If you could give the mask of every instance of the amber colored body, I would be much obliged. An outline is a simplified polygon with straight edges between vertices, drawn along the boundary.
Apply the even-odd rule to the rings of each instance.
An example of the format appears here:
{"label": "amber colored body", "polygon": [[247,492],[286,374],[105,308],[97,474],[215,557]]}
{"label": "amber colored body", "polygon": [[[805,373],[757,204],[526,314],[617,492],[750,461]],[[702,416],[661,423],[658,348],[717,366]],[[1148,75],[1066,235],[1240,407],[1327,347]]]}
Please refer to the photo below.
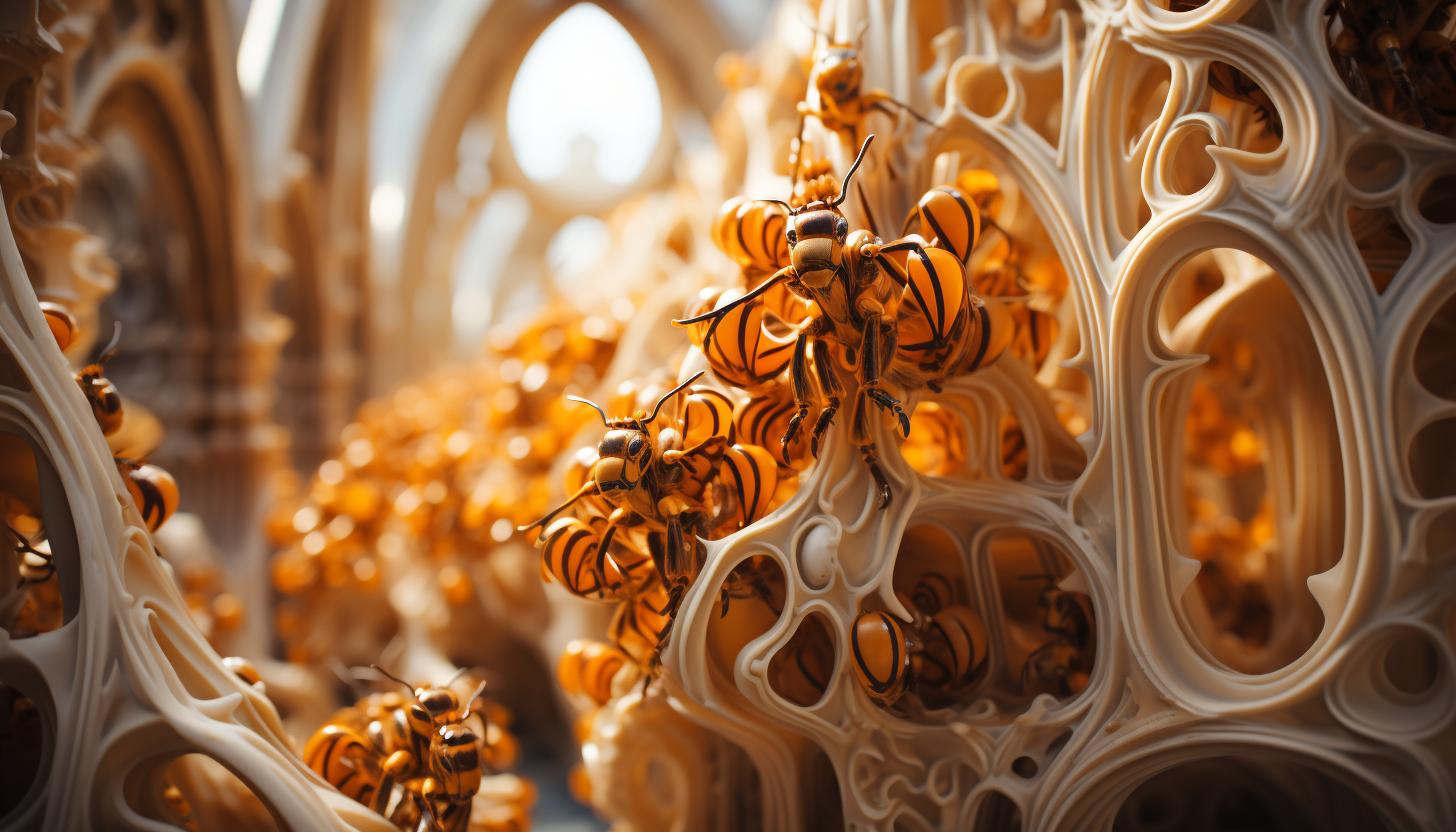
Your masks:
{"label": "amber colored body", "polygon": [[[1013,330],[1002,307],[974,298],[963,266],[980,230],[976,206],[951,187],[937,188],[923,197],[912,216],[937,232],[932,242],[909,236],[886,246],[868,230],[852,231],[840,210],[850,181],[874,137],[869,136],[847,175],[839,197],[828,203],[815,202],[790,212],[785,234],[791,260],[757,288],[710,311],[673,322],[681,327],[707,323],[707,331],[694,335],[713,365],[713,342],[727,340],[732,346],[716,348],[728,354],[745,353],[747,338],[760,338],[749,313],[749,306],[781,284],[808,303],[809,314],[797,327],[790,376],[797,408],[781,440],[783,461],[814,404],[820,409],[811,433],[811,452],[817,456],[818,441],[846,401],[851,408],[851,435],[878,486],[881,509],[890,505],[891,489],[877,463],[877,448],[870,431],[870,403],[895,415],[908,436],[909,418],[883,384],[887,377],[910,389],[936,385],[948,376],[982,367],[1003,350]],[[841,376],[853,377],[853,390],[842,383]]]}
{"label": "amber colored body", "polygon": [[[744,526],[765,514],[778,482],[777,465],[763,448],[733,444],[733,402],[710,388],[690,388],[678,425],[655,433],[651,426],[665,403],[691,385],[701,373],[664,395],[650,414],[639,410],[629,418],[611,419],[598,408],[607,429],[583,483],[572,497],[525,530],[542,526],[543,572],[577,595],[604,600],[625,600],[612,625],[613,638],[634,658],[646,650],[648,670],[655,669],[679,602],[701,568],[702,554],[697,538],[722,525]],[[714,515],[705,501],[709,483],[715,480],[723,485],[723,497]],[[592,513],[587,517],[554,517],[581,500]],[[643,621],[655,618],[666,619],[659,628]],[[624,545],[612,548],[619,536],[626,539]],[[641,645],[639,650],[628,649],[627,641]],[[646,569],[649,558],[656,570]],[[663,593],[659,603],[649,600]]]}

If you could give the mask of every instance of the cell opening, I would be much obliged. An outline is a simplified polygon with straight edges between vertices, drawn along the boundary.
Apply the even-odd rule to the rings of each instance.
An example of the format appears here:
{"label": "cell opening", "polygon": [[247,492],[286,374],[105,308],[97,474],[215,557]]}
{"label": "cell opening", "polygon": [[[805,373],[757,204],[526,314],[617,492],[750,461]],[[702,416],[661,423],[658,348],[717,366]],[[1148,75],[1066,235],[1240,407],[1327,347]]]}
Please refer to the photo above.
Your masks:
{"label": "cell opening", "polygon": [[35,703],[16,688],[0,682],[0,818],[4,818],[19,807],[30,792],[38,777],[45,752],[45,727],[43,718]]}
{"label": "cell opening", "polygon": [[1225,119],[1231,127],[1232,145],[1238,149],[1253,153],[1270,153],[1282,143],[1283,128],[1281,116],[1272,100],[1250,75],[1239,68],[1222,61],[1210,62],[1207,74],[1209,94],[1205,107],[1207,111]]}
{"label": "cell opening", "polygon": [[1014,760],[1011,767],[1013,772],[1018,776],[1027,779],[1033,778],[1037,775],[1039,768],[1035,760],[1031,757],[1022,755]]}
{"label": "cell opening", "polygon": [[974,826],[975,832],[1022,832],[1022,814],[1018,805],[1005,794],[999,791],[992,790],[987,793],[980,806]]}
{"label": "cell opening", "polygon": [[993,64],[967,64],[962,67],[956,80],[960,100],[964,106],[977,116],[990,119],[1000,113],[1008,97],[1008,88],[1006,80],[999,67]]}
{"label": "cell opening", "polygon": [[835,640],[827,619],[822,613],[811,612],[802,619],[790,640],[770,660],[768,675],[770,686],[777,694],[790,702],[803,707],[812,707],[822,700],[834,678],[835,664]]}
{"label": "cell opening", "polygon": [[1456,222],[1456,173],[1449,173],[1436,178],[1430,182],[1423,191],[1418,203],[1418,211],[1428,221],[1435,224],[1448,224]]}
{"label": "cell opening", "polygon": [[1456,295],[1452,295],[1445,300],[1433,316],[1419,338],[1413,356],[1413,370],[1418,381],[1432,394],[1450,400],[1456,400]]}
{"label": "cell opening", "polygon": [[993,686],[1000,697],[1011,703],[1023,703],[1044,692],[1065,700],[1084,691],[1095,664],[1097,647],[1094,609],[1089,595],[1060,586],[1074,572],[1074,564],[1064,551],[1047,539],[1019,529],[1006,529],[995,532],[987,544],[990,564],[1000,607],[999,652],[1001,660]]}
{"label": "cell opening", "polygon": [[1216,170],[1213,158],[1208,152],[1207,148],[1215,144],[1212,136],[1205,129],[1190,129],[1181,134],[1174,155],[1174,168],[1172,174],[1172,187],[1175,192],[1185,195],[1191,195],[1200,191],[1210,183]]}
{"label": "cell opening", "polygon": [[1330,776],[1296,761],[1262,753],[1255,755],[1222,757],[1185,763],[1155,775],[1134,789],[1119,809],[1112,826],[1113,832],[1169,832],[1194,829],[1210,832],[1299,832],[1312,829],[1340,832],[1388,829],[1381,813],[1356,790]]}
{"label": "cell opening", "polygon": [[1352,236],[1375,289],[1377,293],[1383,293],[1412,252],[1412,243],[1404,228],[1389,207],[1368,208],[1351,205],[1347,209],[1347,219]]}
{"label": "cell opening", "polygon": [[1360,147],[1350,154],[1345,165],[1346,180],[1353,187],[1363,192],[1374,193],[1383,191],[1393,186],[1399,181],[1405,170],[1404,158],[1391,146],[1378,142],[1371,142]]}
{"label": "cell opening", "polygon": [[1456,458],[1456,416],[1432,422],[1421,429],[1411,442],[1408,457],[1412,479],[1418,494],[1425,499],[1438,499],[1456,495]]}
{"label": "cell opening", "polygon": [[0,429],[0,501],[5,527],[0,532],[7,550],[4,586],[21,592],[21,600],[6,609],[3,626],[11,638],[27,638],[57,630],[72,619],[79,608],[79,552],[69,506],[58,475],[48,461],[39,455],[29,439]]}
{"label": "cell opening", "polygon": [[141,779],[140,788],[127,790],[128,802],[137,813],[149,819],[196,832],[223,832],[236,829],[275,830],[282,828],[266,804],[232,771],[210,756],[200,753],[190,753],[177,757],[164,767],[154,766],[134,774]]}
{"label": "cell opening", "polygon": [[[1178,430],[1180,450],[1168,466],[1175,551],[1200,563],[1200,570],[1182,600],[1193,633],[1216,660],[1241,673],[1268,673],[1293,661],[1313,644],[1323,627],[1324,613],[1308,590],[1307,579],[1334,567],[1343,549],[1344,507],[1343,461],[1327,373],[1306,317],[1289,287],[1260,261],[1246,255],[1220,258],[1238,291],[1220,293],[1201,327],[1175,330],[1169,344],[1176,352],[1208,354],[1210,360],[1179,381],[1179,390],[1164,405],[1169,430]],[[1174,413],[1182,424],[1170,424]]]}
{"label": "cell opening", "polygon": [[1412,633],[1393,642],[1387,649],[1382,665],[1382,669],[1387,679],[1394,688],[1407,695],[1418,696],[1431,690],[1436,684],[1439,668],[1437,649],[1423,633]]}
{"label": "cell opening", "polygon": [[734,680],[734,665],[739,654],[747,644],[769,631],[782,615],[786,593],[786,579],[783,569],[777,560],[767,555],[754,555],[740,562],[730,573],[713,600],[717,607],[708,625],[707,636],[708,653],[713,663],[726,680]]}

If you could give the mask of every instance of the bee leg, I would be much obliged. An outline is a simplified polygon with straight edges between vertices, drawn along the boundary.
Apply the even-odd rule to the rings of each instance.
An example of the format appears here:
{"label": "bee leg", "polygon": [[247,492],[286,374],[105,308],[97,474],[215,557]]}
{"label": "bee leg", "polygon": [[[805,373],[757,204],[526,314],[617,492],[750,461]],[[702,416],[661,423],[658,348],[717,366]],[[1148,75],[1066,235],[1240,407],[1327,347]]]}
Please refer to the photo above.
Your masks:
{"label": "bee leg", "polygon": [[876,449],[874,444],[861,445],[862,456],[870,471],[880,491],[881,495],[878,508],[882,510],[888,508],[892,497],[891,488],[877,462]]}
{"label": "bee leg", "polygon": [[898,418],[903,434],[908,437],[910,426],[908,415],[903,411],[898,400],[879,387],[882,356],[881,351],[881,317],[876,314],[867,316],[864,327],[862,339],[862,361],[861,365],[862,385],[861,394],[867,396],[883,409],[890,411]]}
{"label": "bee leg", "polygon": [[844,392],[833,372],[828,343],[816,340],[813,345],[813,356],[820,389],[827,401],[817,420],[812,433],[811,452],[816,459],[819,455],[819,442],[824,432],[832,425],[834,417],[840,405],[840,397]]}
{"label": "bee leg", "polygon": [[808,414],[810,404],[809,400],[810,382],[807,363],[807,354],[811,331],[818,328],[812,325],[800,329],[796,340],[792,363],[791,383],[798,410],[789,423],[781,442],[782,447],[781,456],[786,465],[789,460],[789,446],[798,436],[802,423]]}
{"label": "bee leg", "polygon": [[669,597],[661,614],[665,615],[667,620],[658,637],[657,644],[648,662],[648,676],[654,676],[661,665],[661,654],[671,634],[676,614],[687,585],[684,580],[673,584],[669,592]]}

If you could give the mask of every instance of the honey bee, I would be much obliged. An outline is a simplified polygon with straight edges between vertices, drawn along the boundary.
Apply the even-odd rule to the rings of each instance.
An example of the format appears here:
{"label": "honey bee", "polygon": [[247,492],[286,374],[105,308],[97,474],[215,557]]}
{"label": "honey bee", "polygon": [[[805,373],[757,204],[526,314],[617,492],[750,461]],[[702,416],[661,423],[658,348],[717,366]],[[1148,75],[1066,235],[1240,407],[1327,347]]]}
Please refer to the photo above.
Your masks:
{"label": "honey bee", "polygon": [[[422,685],[414,688],[375,665],[374,670],[403,686],[411,695],[407,698],[392,693],[367,697],[358,706],[341,710],[309,740],[304,752],[304,762],[347,796],[398,822],[414,823],[421,816],[429,817],[431,828],[452,831],[464,828],[470,802],[481,783],[483,753],[489,740],[467,724],[486,686],[482,681],[462,709],[460,700],[448,686]],[[390,812],[398,784],[403,784],[406,792]]]}
{"label": "honey bee", "polygon": [[911,622],[902,622],[884,611],[861,612],[851,627],[850,640],[856,678],[874,702],[888,708],[906,694],[954,693],[969,684],[986,664],[988,639],[980,616],[968,607],[954,602],[953,589],[948,579],[938,573],[927,573],[908,595],[896,594],[912,615]]}
{"label": "honey bee", "polygon": [[115,385],[104,376],[104,367],[115,355],[119,347],[122,326],[118,322],[114,329],[112,338],[95,363],[86,366],[74,376],[92,410],[94,416],[104,435],[109,436],[121,428],[124,417],[121,399]]}
{"label": "honey bee", "polygon": [[1057,589],[1055,576],[1047,574],[1022,576],[1026,580],[1043,580],[1047,584],[1038,598],[1043,628],[1054,637],[1029,654],[1023,666],[1020,680],[1023,692],[1050,691],[1061,697],[1071,696],[1082,691],[1090,678],[1092,653],[1089,648],[1094,637],[1090,599],[1085,594]]}
{"label": "honey bee", "polygon": [[[572,497],[523,531],[542,527],[543,571],[578,596],[607,600],[630,599],[632,608],[648,604],[651,614],[667,619],[661,629],[638,627],[619,611],[617,633],[638,629],[653,646],[648,663],[654,669],[680,599],[702,566],[702,552],[697,539],[723,527],[742,527],[762,517],[778,492],[779,472],[771,455],[760,447],[729,444],[733,436],[732,403],[714,390],[690,389],[679,426],[664,428],[654,434],[652,425],[665,405],[701,377],[700,372],[663,395],[649,414],[641,409],[628,418],[612,419],[594,402],[571,397],[597,410],[607,430],[580,486]],[[583,499],[594,516],[553,518]],[[666,593],[660,603],[649,603],[649,583]],[[718,498],[709,500],[708,488],[716,482]],[[613,550],[619,534],[628,540]]]}
{"label": "honey bee", "polygon": [[1277,138],[1282,138],[1282,123],[1277,109],[1268,95],[1248,75],[1226,62],[1216,61],[1210,65],[1208,72],[1208,81],[1210,88],[1232,100],[1248,104],[1254,108],[1256,120],[1262,123],[1267,131]]}
{"label": "honey bee", "polygon": [[116,462],[131,496],[149,531],[155,533],[176,511],[179,501],[179,490],[175,479],[165,470],[156,465],[137,460],[118,458]]}
{"label": "honey bee", "polygon": [[30,538],[6,522],[5,527],[14,540],[13,546],[20,574],[19,587],[34,584],[44,583],[54,576],[56,569],[53,556],[50,552],[37,549]]}
{"label": "honey bee", "polygon": [[618,672],[630,659],[620,649],[604,643],[585,639],[578,639],[569,643],[557,665],[558,679],[563,689],[570,695],[585,695],[598,705],[604,705],[611,697],[611,685]]}
{"label": "honey bee", "polygon": [[62,353],[71,346],[79,332],[79,325],[74,316],[63,304],[43,300],[39,305],[46,320],[48,327]]}
{"label": "honey bee", "polygon": [[[797,105],[800,122],[790,164],[797,184],[804,121],[812,115],[826,128],[846,136],[851,143],[859,143],[858,130],[870,110],[877,110],[893,117],[895,113],[886,105],[894,105],[925,124],[934,124],[907,105],[897,100],[884,90],[863,88],[864,71],[859,58],[859,50],[855,44],[828,42],[814,49],[809,74],[809,86],[813,93],[813,104],[808,97]],[[816,32],[827,42],[828,37]]]}
{"label": "honey bee", "polygon": [[1364,103],[1391,118],[1448,135],[1456,131],[1456,51],[1449,36],[1445,34],[1452,4],[1447,0],[1421,0],[1407,3],[1384,0],[1333,0],[1326,9],[1326,34],[1331,58],[1350,91]]}
{"label": "honey bee", "polygon": [[[874,136],[866,139],[834,200],[794,208],[773,199],[790,211],[785,234],[791,261],[753,290],[725,302],[721,298],[714,309],[673,322],[678,326],[707,325],[707,332],[694,338],[705,343],[715,334],[742,342],[759,338],[744,307],[782,285],[810,304],[811,313],[796,327],[790,377],[797,408],[781,440],[781,455],[787,465],[789,445],[797,438],[813,404],[820,410],[811,432],[811,453],[817,457],[819,440],[847,399],[852,410],[851,435],[879,488],[881,509],[889,506],[892,490],[877,462],[877,449],[869,433],[870,405],[893,415],[904,435],[909,433],[909,417],[884,386],[886,379],[912,389],[935,384],[952,375],[976,369],[997,357],[1012,335],[1008,316],[1000,303],[981,301],[970,289],[961,252],[972,248],[979,228],[975,205],[949,187],[923,200],[917,208],[929,225],[941,230],[933,243],[911,236],[887,245],[867,230],[852,230],[839,208]],[[854,375],[852,395],[840,382],[840,372]],[[735,313],[741,318],[739,326],[724,328],[720,323]],[[811,359],[819,394],[816,403],[810,374]],[[735,345],[731,350],[745,355],[750,349]],[[904,252],[904,262],[893,255]]]}

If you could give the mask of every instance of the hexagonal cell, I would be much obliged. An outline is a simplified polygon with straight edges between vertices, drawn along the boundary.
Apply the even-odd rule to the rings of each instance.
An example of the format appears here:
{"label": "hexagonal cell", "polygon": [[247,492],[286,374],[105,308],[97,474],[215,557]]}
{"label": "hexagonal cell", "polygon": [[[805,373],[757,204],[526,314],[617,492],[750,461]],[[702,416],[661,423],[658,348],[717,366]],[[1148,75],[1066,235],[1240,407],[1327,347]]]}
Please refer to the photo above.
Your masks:
{"label": "hexagonal cell", "polygon": [[775,693],[792,703],[809,708],[821,701],[834,677],[835,661],[835,639],[827,618],[822,613],[812,612],[803,618],[788,643],[774,654],[770,661],[768,679]]}

